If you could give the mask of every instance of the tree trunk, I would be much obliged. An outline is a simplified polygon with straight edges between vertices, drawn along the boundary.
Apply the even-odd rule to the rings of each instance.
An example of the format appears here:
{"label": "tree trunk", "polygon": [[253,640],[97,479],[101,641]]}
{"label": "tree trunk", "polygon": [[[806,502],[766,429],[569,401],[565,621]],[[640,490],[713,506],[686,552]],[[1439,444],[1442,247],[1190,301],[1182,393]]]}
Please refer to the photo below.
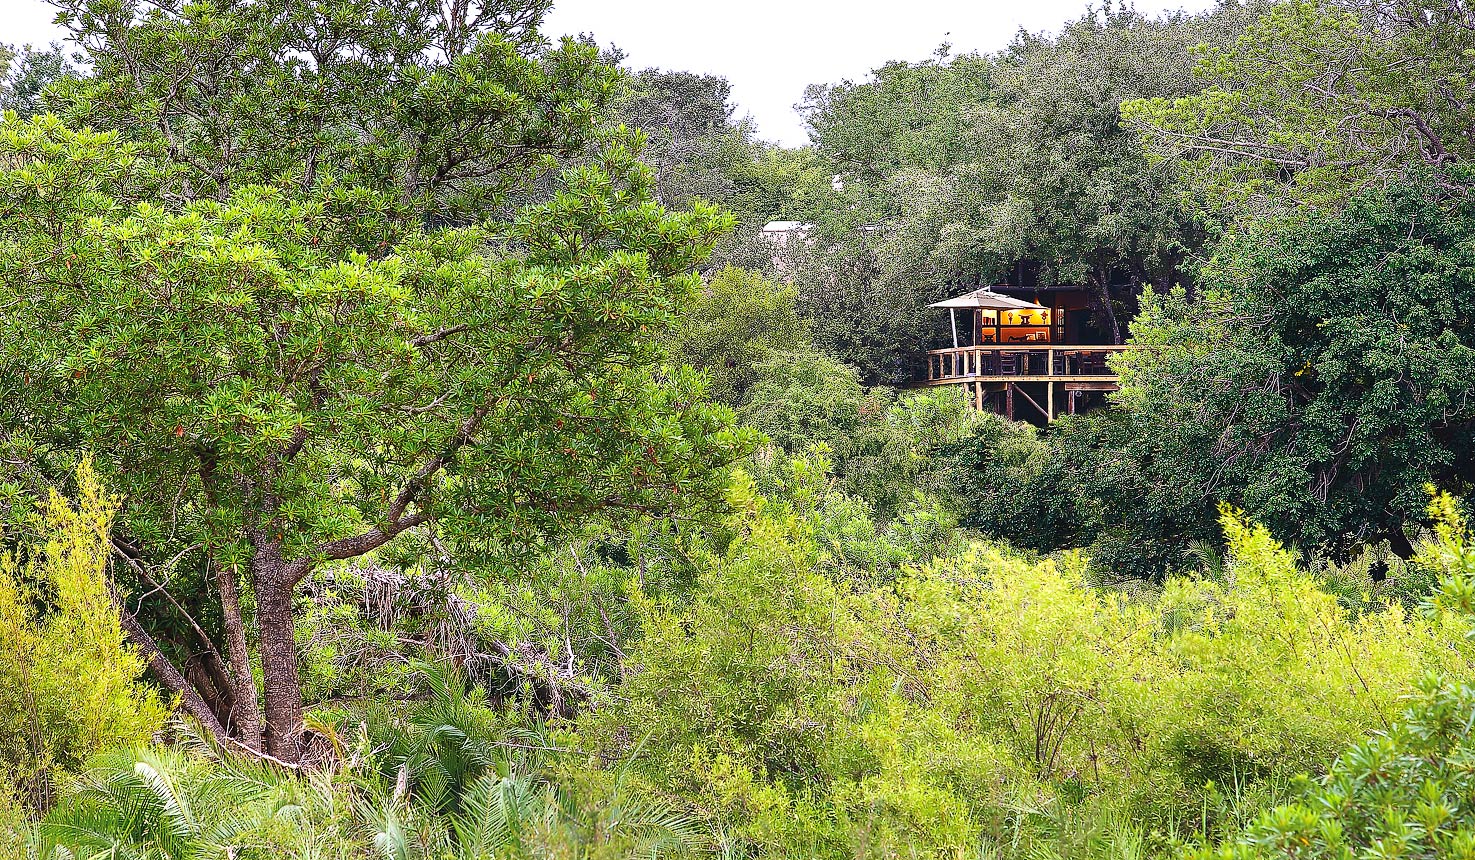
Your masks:
{"label": "tree trunk", "polygon": [[303,722],[303,703],[295,646],[295,622],[292,603],[294,587],[278,543],[258,543],[252,563],[252,579],[255,588],[265,704],[265,745],[269,754],[286,762],[296,763],[300,757],[298,744]]}
{"label": "tree trunk", "polygon": [[255,751],[263,751],[263,738],[260,720],[259,700],[250,661],[244,624],[241,613],[237,575],[234,569],[217,566],[216,573],[222,608],[235,709],[232,713],[231,723],[236,730],[241,743]]}
{"label": "tree trunk", "polygon": [[195,689],[228,732],[235,734],[237,730],[233,723],[233,714],[236,710],[234,686],[225,663],[216,658],[213,652],[190,655],[179,668],[183,676]]}
{"label": "tree trunk", "polygon": [[1402,560],[1408,561],[1416,555],[1417,551],[1410,541],[1401,527],[1393,526],[1388,531],[1387,535],[1393,553]]}
{"label": "tree trunk", "polygon": [[1110,273],[1103,267],[1099,267],[1095,279],[1096,293],[1096,298],[1099,303],[1100,313],[1109,328],[1109,332],[1115,344],[1120,344],[1124,341],[1119,322],[1112,303],[1109,284],[1110,280]]}

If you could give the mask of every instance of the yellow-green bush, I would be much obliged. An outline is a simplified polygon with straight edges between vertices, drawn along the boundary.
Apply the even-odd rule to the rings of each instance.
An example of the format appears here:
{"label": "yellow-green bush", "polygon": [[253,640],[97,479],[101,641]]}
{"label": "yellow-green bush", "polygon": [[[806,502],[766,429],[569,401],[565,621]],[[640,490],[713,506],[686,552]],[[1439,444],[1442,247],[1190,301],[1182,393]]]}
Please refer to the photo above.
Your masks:
{"label": "yellow-green bush", "polygon": [[1174,581],[1159,602],[1159,614],[1187,619],[1159,648],[1166,662],[1162,692],[1173,707],[1152,731],[1158,752],[1190,789],[1210,778],[1222,782],[1235,771],[1261,776],[1278,770],[1325,767],[1340,749],[1373,729],[1387,727],[1401,710],[1400,698],[1410,693],[1427,669],[1444,663],[1443,648],[1434,630],[1421,618],[1410,618],[1397,602],[1362,613],[1349,613],[1312,578],[1297,568],[1294,555],[1278,546],[1263,527],[1251,525],[1230,511],[1222,517],[1231,559],[1224,582]]}
{"label": "yellow-green bush", "polygon": [[21,564],[8,556],[0,560],[0,723],[0,778],[35,800],[43,800],[51,772],[74,770],[96,751],[143,742],[161,726],[166,711],[154,693],[139,681],[145,666],[124,640],[108,584],[109,530],[117,505],[104,491],[86,463],[77,472],[79,495],[75,507],[54,491],[43,510],[44,541],[31,549],[28,562]]}
{"label": "yellow-green bush", "polygon": [[1427,670],[1464,665],[1462,634],[1393,604],[1350,613],[1262,529],[1226,510],[1228,562],[1219,578],[1180,578],[1147,596],[1095,587],[1079,555],[1035,562],[990,544],[911,570],[892,586],[868,590],[824,577],[825,545],[816,539],[815,488],[791,492],[789,500],[758,497],[741,484],[735,493],[737,537],[723,553],[698,560],[705,571],[696,599],[678,604],[645,603],[643,636],[629,656],[630,677],[611,701],[584,721],[584,733],[608,758],[633,757],[646,777],[691,800],[718,827],[757,856],[951,856],[1008,840],[1011,853],[1055,823],[1084,815],[1172,832],[1210,826],[1226,791],[1253,807],[1300,772],[1324,769],[1339,749],[1389,724]]}
{"label": "yellow-green bush", "polygon": [[[1268,860],[1272,858],[1425,857],[1475,858],[1475,812],[1468,800],[1475,791],[1475,770],[1469,765],[1475,757],[1475,691],[1468,682],[1469,673],[1457,664],[1423,677],[1416,692],[1405,699],[1406,708],[1390,726],[1348,747],[1320,780],[1306,782],[1296,801],[1265,811],[1241,832],[1216,845],[1208,841],[1181,855],[1187,860]],[[1463,634],[1475,616],[1475,542],[1450,495],[1436,495],[1430,507],[1436,533],[1414,562],[1439,579],[1439,588],[1426,606],[1433,621]]]}
{"label": "yellow-green bush", "polygon": [[1091,588],[1077,559],[1033,564],[987,546],[920,571],[904,585],[889,638],[908,641],[912,671],[926,676],[928,706],[952,715],[952,722],[1003,745],[1041,780],[1076,783],[1084,790],[1134,796],[1168,810],[1193,806],[1205,784],[1290,776],[1300,770],[1321,767],[1349,742],[1389,723],[1424,671],[1449,660],[1443,639],[1421,618],[1411,618],[1396,604],[1353,616],[1296,566],[1294,556],[1277,545],[1265,530],[1228,511],[1223,518],[1231,558],[1223,580],[1175,579],[1149,601]]}

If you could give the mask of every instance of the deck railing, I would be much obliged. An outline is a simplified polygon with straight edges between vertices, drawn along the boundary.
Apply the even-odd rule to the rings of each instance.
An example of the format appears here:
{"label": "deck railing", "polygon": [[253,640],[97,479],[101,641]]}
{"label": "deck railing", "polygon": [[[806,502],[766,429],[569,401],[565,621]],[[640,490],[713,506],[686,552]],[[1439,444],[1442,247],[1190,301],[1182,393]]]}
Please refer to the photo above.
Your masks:
{"label": "deck railing", "polygon": [[1087,379],[1115,380],[1116,376],[1107,364],[1107,355],[1134,348],[1129,345],[1002,345],[989,344],[933,350],[927,354],[928,371],[927,384],[938,384],[980,379],[1013,380]]}

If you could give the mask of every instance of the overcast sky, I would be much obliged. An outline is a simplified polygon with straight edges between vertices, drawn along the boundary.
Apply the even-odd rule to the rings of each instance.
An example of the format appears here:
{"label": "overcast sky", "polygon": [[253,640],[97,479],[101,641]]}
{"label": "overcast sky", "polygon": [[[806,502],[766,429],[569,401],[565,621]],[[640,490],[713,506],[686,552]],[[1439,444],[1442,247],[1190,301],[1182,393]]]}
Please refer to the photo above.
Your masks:
{"label": "overcast sky", "polygon": [[[719,74],[731,80],[739,112],[752,115],[762,137],[794,146],[806,142],[804,129],[793,109],[808,84],[861,78],[887,60],[923,60],[943,41],[953,44],[955,52],[999,49],[1021,28],[1031,31],[1054,30],[1086,9],[1086,0],[914,0],[882,3],[859,0],[805,0],[790,2],[721,3],[714,0],[558,0],[543,30],[551,36],[591,32],[602,45],[616,44],[627,53],[630,65]],[[43,0],[0,0],[0,42],[44,44],[60,36],[50,22],[54,12]],[[1197,11],[1211,7],[1211,0],[1138,0],[1137,8],[1144,13],[1181,8]]]}

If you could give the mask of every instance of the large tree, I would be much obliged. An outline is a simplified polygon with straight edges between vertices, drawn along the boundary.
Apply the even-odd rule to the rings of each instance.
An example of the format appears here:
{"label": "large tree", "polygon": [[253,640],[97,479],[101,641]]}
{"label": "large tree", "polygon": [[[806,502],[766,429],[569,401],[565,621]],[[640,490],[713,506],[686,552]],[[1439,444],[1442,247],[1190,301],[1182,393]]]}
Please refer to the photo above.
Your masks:
{"label": "large tree", "polygon": [[43,98],[47,88],[62,78],[76,74],[75,57],[70,56],[56,43],[45,49],[37,49],[27,44],[18,50],[0,44],[0,60],[7,64],[6,74],[0,80],[0,111],[14,111],[22,117],[28,117],[44,111]]}
{"label": "large tree", "polygon": [[1133,325],[1134,340],[1145,348],[1123,356],[1121,404],[1132,432],[1116,453],[1124,471],[1144,476],[1144,493],[1107,513],[1108,524],[1128,522],[1146,509],[1177,511],[1162,521],[1160,537],[1176,541],[1204,531],[1215,503],[1224,499],[1242,507],[1288,542],[1337,550],[1386,539],[1405,557],[1411,551],[1403,525],[1423,519],[1429,485],[1466,495],[1475,469],[1475,403],[1470,382],[1475,375],[1475,210],[1466,202],[1450,203],[1422,183],[1355,197],[1343,211],[1308,213],[1261,236],[1240,238],[1221,247],[1199,302],[1185,302],[1181,292],[1154,303]]}
{"label": "large tree", "polygon": [[656,171],[658,197],[667,206],[680,206],[697,198],[716,203],[735,215],[740,229],[719,255],[741,265],[770,263],[773,249],[758,241],[761,226],[774,219],[808,219],[815,204],[830,190],[830,173],[810,148],[788,149],[760,140],[751,118],[737,115],[731,100],[731,84],[723,77],[647,68],[627,76],[628,86],[612,103],[611,120],[644,131],[649,139],[642,158]]}
{"label": "large tree", "polygon": [[[619,81],[618,71],[599,62],[595,48],[569,40],[550,46],[537,31],[548,0],[459,0],[439,4],[398,0],[216,0],[187,3],[180,0],[53,0],[73,40],[87,51],[92,74],[66,81],[51,94],[51,109],[78,125],[116,129],[177,169],[164,193],[169,200],[223,199],[241,185],[260,183],[320,196],[372,195],[352,205],[380,208],[398,223],[477,223],[550,168],[550,157],[581,152]],[[361,237],[371,248],[384,237]]]}
{"label": "large tree", "polygon": [[[0,440],[13,504],[28,490],[63,482],[70,464],[90,450],[106,483],[125,497],[114,544],[132,574],[169,600],[185,617],[190,649],[207,651],[206,671],[186,678],[125,606],[125,626],[150,654],[153,668],[207,727],[287,760],[298,757],[303,705],[294,645],[294,588],[318,566],[371,553],[410,533],[434,529],[463,549],[500,557],[596,510],[661,511],[712,491],[711,470],[743,447],[723,410],[703,406],[696,377],[660,368],[660,336],[728,219],[705,204],[671,215],[652,199],[652,178],[628,136],[607,139],[600,155],[568,172],[548,199],[532,202],[533,182],[556,160],[583,152],[616,77],[586,45],[549,46],[536,33],[544,2],[412,4],[393,0],[332,0],[192,3],[66,0],[63,17],[92,55],[92,75],[59,85],[50,98],[65,114],[111,130],[78,132],[55,117],[7,124],[0,135],[0,265],[9,288],[0,301]],[[194,564],[214,579],[219,627],[192,617],[208,583],[169,573]],[[264,700],[260,720],[249,644],[258,643]]]}
{"label": "large tree", "polygon": [[[1128,123],[1142,135],[1151,156],[1178,168],[1195,200],[1213,207],[1231,205],[1257,211],[1308,202],[1335,204],[1364,189],[1401,182],[1420,171],[1468,163],[1475,154],[1475,6],[1465,0],[1294,0],[1270,5],[1235,42],[1210,46],[1196,68],[1202,83],[1191,93],[1130,100],[1122,107]],[[1468,173],[1443,170],[1433,174],[1448,187],[1468,189]]]}
{"label": "large tree", "polygon": [[[1126,10],[1091,14],[1069,24],[1056,36],[1021,35],[1004,52],[947,57],[914,64],[891,63],[876,71],[874,81],[811,89],[807,114],[817,148],[837,166],[848,200],[810,236],[815,274],[798,280],[817,321],[816,341],[882,379],[893,374],[895,359],[921,349],[932,332],[926,303],[977,285],[1003,281],[1086,285],[1093,289],[1099,325],[1106,333],[1120,339],[1142,288],[1164,288],[1185,275],[1187,257],[1198,247],[1204,232],[1174,193],[1165,172],[1151,167],[1133,134],[1120,124],[1119,103],[1127,98],[1192,92],[1195,45],[1230,40],[1242,22],[1239,10],[1226,9],[1207,15],[1148,19]],[[836,258],[853,263],[843,276],[827,276]]]}

